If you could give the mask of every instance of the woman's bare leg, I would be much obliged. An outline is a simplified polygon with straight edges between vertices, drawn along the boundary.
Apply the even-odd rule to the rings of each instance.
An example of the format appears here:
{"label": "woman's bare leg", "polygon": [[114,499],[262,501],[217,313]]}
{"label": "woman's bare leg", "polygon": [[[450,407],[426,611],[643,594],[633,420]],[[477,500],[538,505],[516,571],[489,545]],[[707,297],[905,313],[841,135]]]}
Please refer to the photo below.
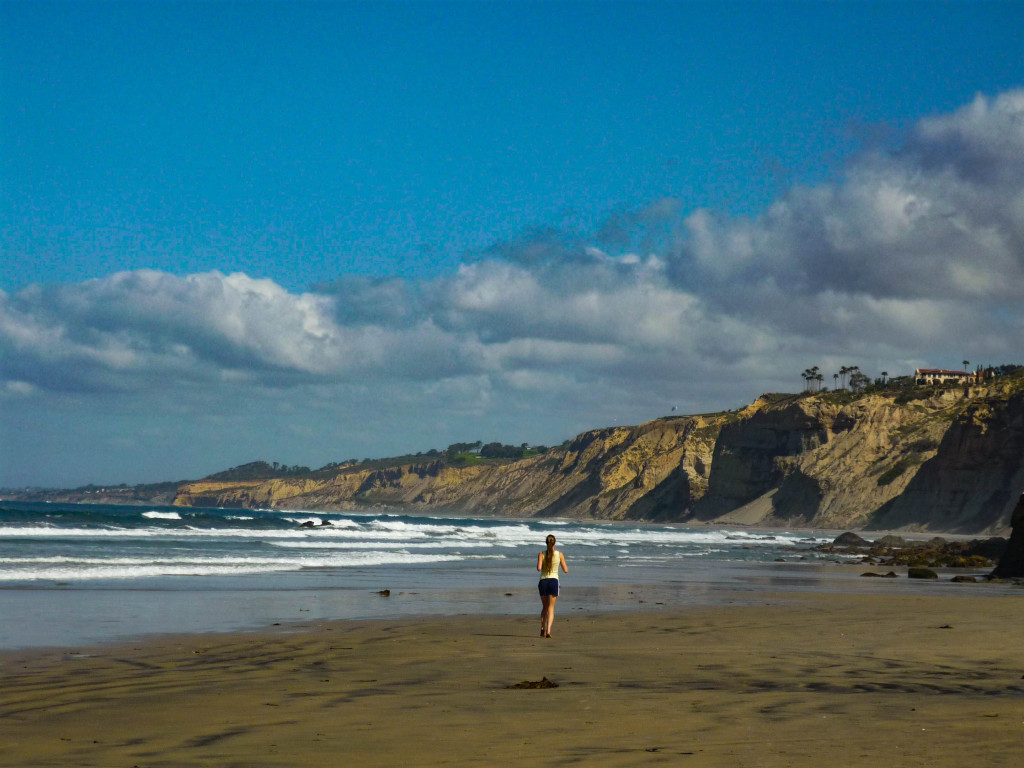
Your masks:
{"label": "woman's bare leg", "polygon": [[551,627],[553,622],[557,597],[553,596],[549,596],[546,608],[545,636],[550,637],[551,633]]}
{"label": "woman's bare leg", "polygon": [[542,610],[540,615],[541,621],[541,635],[543,636],[547,631],[547,617],[549,610],[550,602],[551,598],[546,595],[541,596],[542,602]]}

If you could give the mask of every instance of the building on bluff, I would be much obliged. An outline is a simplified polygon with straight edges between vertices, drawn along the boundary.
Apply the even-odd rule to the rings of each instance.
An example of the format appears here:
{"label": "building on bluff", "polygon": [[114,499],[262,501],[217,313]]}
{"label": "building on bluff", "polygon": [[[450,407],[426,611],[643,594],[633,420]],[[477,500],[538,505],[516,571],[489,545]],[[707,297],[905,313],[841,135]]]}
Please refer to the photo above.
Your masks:
{"label": "building on bluff", "polygon": [[972,383],[979,382],[985,377],[985,373],[980,370],[974,372],[940,369],[928,369],[920,368],[915,370],[914,378],[917,385],[931,385],[939,383]]}

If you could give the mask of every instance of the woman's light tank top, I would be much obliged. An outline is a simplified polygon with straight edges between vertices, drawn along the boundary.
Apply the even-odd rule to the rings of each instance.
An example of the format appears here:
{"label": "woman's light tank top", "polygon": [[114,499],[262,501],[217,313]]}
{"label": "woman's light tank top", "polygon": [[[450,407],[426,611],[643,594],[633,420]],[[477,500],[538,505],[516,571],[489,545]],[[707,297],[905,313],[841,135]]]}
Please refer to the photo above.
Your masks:
{"label": "woman's light tank top", "polygon": [[553,578],[558,580],[559,574],[559,570],[560,558],[559,553],[556,549],[553,554],[550,567],[547,571],[542,572],[541,577],[543,579]]}

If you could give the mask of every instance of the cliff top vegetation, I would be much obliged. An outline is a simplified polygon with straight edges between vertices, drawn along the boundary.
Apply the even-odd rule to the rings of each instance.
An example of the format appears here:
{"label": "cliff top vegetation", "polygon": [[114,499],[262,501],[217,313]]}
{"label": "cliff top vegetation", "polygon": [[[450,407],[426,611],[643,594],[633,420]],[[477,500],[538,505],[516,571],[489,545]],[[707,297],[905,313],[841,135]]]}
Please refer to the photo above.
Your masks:
{"label": "cliff top vegetation", "polygon": [[481,441],[469,443],[453,443],[447,450],[431,449],[427,451],[389,457],[354,459],[329,463],[317,469],[312,469],[306,466],[282,464],[278,462],[254,461],[203,477],[202,482],[236,482],[285,478],[322,478],[343,474],[385,469],[413,464],[441,462],[454,466],[513,461],[545,453],[550,449],[544,445],[530,446],[526,443],[511,445],[494,442],[486,444]]}

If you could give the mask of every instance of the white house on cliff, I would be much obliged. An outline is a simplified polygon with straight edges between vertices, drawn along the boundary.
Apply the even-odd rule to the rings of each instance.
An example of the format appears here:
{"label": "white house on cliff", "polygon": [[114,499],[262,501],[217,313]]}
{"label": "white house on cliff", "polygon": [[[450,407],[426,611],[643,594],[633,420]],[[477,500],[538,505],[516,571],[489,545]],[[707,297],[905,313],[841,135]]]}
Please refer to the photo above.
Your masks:
{"label": "white house on cliff", "polygon": [[972,372],[959,370],[933,369],[915,369],[914,377],[917,384],[923,385],[950,382],[963,383],[973,383],[981,380],[984,374],[980,371]]}

